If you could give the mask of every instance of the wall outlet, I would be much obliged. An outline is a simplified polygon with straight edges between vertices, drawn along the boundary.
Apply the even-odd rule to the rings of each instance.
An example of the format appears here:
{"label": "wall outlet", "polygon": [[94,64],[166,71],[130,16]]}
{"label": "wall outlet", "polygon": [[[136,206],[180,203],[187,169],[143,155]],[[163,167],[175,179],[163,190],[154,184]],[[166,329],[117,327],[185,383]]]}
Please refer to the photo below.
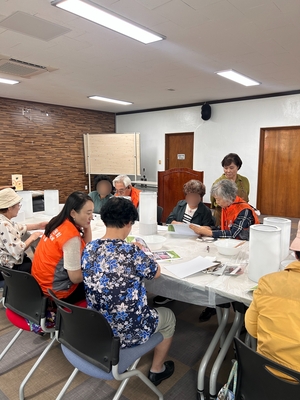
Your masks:
{"label": "wall outlet", "polygon": [[85,184],[85,190],[89,189],[88,188],[87,184],[86,186]]}
{"label": "wall outlet", "polygon": [[161,160],[158,160],[158,164],[161,165]]}

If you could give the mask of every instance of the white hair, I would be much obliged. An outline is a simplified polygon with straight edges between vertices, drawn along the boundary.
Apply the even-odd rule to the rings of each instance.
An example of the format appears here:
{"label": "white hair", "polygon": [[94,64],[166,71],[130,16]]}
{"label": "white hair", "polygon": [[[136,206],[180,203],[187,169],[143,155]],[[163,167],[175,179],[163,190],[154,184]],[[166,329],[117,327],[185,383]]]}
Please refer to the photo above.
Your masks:
{"label": "white hair", "polygon": [[113,181],[113,185],[115,188],[115,184],[120,182],[123,183],[125,187],[127,187],[131,185],[131,179],[126,175],[118,175]]}

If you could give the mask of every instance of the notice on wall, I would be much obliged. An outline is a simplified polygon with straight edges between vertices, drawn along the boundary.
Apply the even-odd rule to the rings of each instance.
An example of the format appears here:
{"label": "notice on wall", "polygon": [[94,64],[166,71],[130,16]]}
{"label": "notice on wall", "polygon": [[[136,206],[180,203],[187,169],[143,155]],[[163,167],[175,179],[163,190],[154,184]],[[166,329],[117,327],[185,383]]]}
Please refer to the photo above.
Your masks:
{"label": "notice on wall", "polygon": [[12,186],[14,186],[15,187],[17,191],[23,191],[23,178],[21,174],[13,174],[12,177]]}
{"label": "notice on wall", "polygon": [[177,154],[177,160],[185,160],[185,154]]}

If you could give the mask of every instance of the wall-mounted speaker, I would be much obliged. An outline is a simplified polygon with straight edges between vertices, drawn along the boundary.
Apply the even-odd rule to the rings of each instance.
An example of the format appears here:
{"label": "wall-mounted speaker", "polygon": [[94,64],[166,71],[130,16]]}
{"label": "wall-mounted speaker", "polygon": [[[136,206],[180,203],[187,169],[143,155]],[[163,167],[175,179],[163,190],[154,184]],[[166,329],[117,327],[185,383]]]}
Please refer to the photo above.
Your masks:
{"label": "wall-mounted speaker", "polygon": [[201,108],[201,118],[205,121],[209,120],[211,117],[211,107],[208,103],[204,103]]}

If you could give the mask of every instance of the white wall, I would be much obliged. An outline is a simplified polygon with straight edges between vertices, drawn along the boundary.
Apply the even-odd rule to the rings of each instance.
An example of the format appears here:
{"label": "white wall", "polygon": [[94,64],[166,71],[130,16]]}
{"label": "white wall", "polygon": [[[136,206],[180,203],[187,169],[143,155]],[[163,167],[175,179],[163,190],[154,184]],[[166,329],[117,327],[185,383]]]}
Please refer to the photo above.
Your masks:
{"label": "white wall", "polygon": [[[204,170],[204,182],[208,191],[203,201],[209,202],[209,192],[213,181],[222,174],[221,161],[225,155],[231,152],[237,153],[243,161],[243,165],[241,169],[241,174],[247,176],[250,182],[250,203],[256,206],[260,128],[300,125],[300,95],[287,96],[227,103],[212,105],[212,118],[208,121],[202,121],[201,116],[201,107],[195,107],[117,116],[116,121],[117,133],[132,132],[141,132],[141,168],[146,168],[146,173],[148,180],[157,180],[157,171],[164,170],[165,140],[165,133],[188,132],[194,132],[194,170]],[[160,159],[162,164],[158,165]]]}

